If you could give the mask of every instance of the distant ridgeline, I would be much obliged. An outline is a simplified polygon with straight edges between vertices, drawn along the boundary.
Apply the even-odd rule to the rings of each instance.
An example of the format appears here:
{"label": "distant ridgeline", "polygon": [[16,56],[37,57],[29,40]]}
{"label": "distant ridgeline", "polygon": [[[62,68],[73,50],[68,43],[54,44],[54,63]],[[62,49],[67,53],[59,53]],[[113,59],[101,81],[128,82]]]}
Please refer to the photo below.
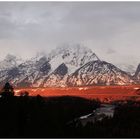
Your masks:
{"label": "distant ridgeline", "polygon": [[138,67],[135,74],[131,75],[127,72],[123,71],[112,64],[101,60],[98,58],[96,54],[89,49],[84,47],[77,44],[77,45],[70,46],[72,45],[66,45],[58,48],[54,50],[49,54],[47,56],[42,54],[39,55],[27,61],[22,61],[16,57],[9,55],[2,61],[0,63],[0,83],[1,87],[7,80],[11,83],[16,87],[58,87],[81,86],[104,85],[122,85],[139,84],[140,82],[140,64]]}

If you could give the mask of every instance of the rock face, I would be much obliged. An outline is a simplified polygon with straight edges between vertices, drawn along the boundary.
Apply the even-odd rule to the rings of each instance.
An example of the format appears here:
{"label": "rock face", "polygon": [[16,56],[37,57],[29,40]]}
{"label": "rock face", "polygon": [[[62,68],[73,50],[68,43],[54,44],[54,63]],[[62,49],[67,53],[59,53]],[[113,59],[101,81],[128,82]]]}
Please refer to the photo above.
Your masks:
{"label": "rock face", "polygon": [[134,77],[136,79],[139,84],[140,82],[140,64],[139,64],[136,70]]}
{"label": "rock face", "polygon": [[[79,86],[102,85],[125,85],[135,83],[131,76],[127,73],[123,71],[111,64],[104,61],[102,61],[98,58],[96,54],[89,49],[78,44],[74,45],[65,45],[54,50],[49,54],[47,56],[43,54],[35,57],[27,61],[22,61],[18,59],[14,56],[9,55],[7,58],[0,62],[0,85],[8,81],[12,83],[15,87],[60,87],[75,86]],[[137,76],[140,72],[136,72],[135,76],[136,74]]]}

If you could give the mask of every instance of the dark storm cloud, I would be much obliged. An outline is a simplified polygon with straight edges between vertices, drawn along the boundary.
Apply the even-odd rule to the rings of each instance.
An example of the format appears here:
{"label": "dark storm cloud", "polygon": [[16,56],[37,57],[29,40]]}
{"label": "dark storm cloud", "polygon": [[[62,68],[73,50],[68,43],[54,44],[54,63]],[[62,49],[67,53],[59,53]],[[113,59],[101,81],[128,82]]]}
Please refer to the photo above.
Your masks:
{"label": "dark storm cloud", "polygon": [[36,52],[40,51],[44,51],[48,52],[55,47],[63,43],[82,43],[86,45],[92,49],[98,56],[107,61],[114,63],[118,63],[123,61],[125,63],[139,63],[140,57],[139,53],[140,51],[140,46],[139,48],[140,40],[139,38],[140,34],[140,2],[0,2],[0,43],[1,51],[0,56],[2,57],[10,52],[14,54],[18,54],[25,58],[33,56]]}

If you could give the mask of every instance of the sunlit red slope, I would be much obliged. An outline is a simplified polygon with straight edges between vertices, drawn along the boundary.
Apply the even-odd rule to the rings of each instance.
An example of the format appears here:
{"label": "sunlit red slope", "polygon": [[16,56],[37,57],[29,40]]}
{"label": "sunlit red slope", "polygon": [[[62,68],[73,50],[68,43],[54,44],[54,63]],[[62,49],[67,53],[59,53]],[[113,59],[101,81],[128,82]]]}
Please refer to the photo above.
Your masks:
{"label": "sunlit red slope", "polygon": [[83,87],[59,88],[35,88],[17,89],[15,91],[17,96],[18,95],[19,95],[21,91],[28,91],[30,96],[35,96],[39,94],[40,95],[45,97],[56,96],[67,96],[65,95],[72,96],[78,96],[90,99],[95,99],[97,98],[103,101],[115,100],[128,99],[139,99],[140,95],[137,94],[137,90],[140,89],[140,85],[133,85],[129,86],[99,86]]}

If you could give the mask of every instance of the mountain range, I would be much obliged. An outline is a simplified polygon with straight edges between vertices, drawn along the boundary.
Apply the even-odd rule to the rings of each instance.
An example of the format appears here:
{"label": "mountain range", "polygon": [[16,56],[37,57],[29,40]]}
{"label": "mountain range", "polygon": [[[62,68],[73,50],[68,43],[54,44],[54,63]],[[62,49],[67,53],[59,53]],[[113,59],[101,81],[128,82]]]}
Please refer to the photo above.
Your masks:
{"label": "mountain range", "polygon": [[12,55],[7,55],[5,59],[0,62],[0,86],[1,86],[8,81],[16,87],[62,87],[81,86],[104,85],[123,85],[140,84],[140,64],[136,71],[132,76],[128,71],[124,71],[112,64],[101,60],[93,51],[79,44],[74,45],[65,45],[57,48],[48,54],[47,55],[41,54],[35,57],[25,61]]}

